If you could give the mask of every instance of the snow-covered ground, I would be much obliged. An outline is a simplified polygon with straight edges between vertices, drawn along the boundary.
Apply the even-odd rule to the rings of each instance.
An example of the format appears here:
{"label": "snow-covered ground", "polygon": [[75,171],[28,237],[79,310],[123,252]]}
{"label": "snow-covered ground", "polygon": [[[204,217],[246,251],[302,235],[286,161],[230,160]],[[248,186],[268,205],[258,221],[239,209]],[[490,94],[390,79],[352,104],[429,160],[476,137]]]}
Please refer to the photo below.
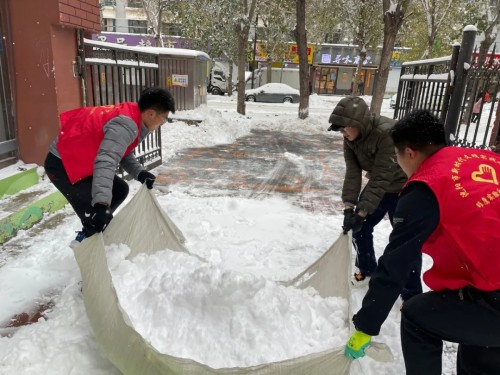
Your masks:
{"label": "snow-covered ground", "polygon": [[[184,341],[189,348],[179,347],[182,335],[161,342],[161,334],[154,337],[168,354],[185,355],[216,367],[239,364],[245,365],[272,359],[274,355],[285,357],[342,345],[348,337],[348,331],[337,326],[346,309],[341,301],[320,298],[311,291],[307,292],[278,287],[274,281],[295,276],[318,258],[340,235],[342,219],[340,215],[317,214],[307,211],[278,196],[261,199],[245,197],[209,196],[176,188],[175,184],[169,186],[169,193],[156,191],[158,200],[187,238],[186,247],[210,260],[210,265],[201,265],[183,256],[166,251],[163,258],[149,264],[148,278],[157,278],[155,291],[133,305],[138,315],[147,311],[161,312],[183,308],[172,312],[175,319],[158,319],[147,322],[146,330],[180,334],[179,328],[197,333],[200,343],[192,338]],[[7,323],[12,316],[32,306],[34,301],[55,300],[55,305],[36,323],[19,328],[0,330],[0,374],[95,375],[116,375],[120,373],[100,353],[85,313],[79,281],[81,277],[69,243],[79,228],[78,219],[67,206],[63,212],[68,213],[56,228],[41,231],[35,235],[21,231],[16,237],[23,249],[14,256],[0,253],[0,318],[0,322]],[[308,134],[326,134],[333,138],[341,135],[326,132],[330,112],[341,97],[320,97],[313,94],[310,101],[310,117],[303,121],[297,119],[298,104],[270,104],[248,103],[245,117],[236,113],[236,98],[209,96],[209,103],[194,110],[175,113],[177,117],[203,118],[203,123],[198,127],[179,122],[163,125],[162,134],[164,164],[168,163],[181,149],[231,143],[256,128]],[[376,340],[384,342],[393,350],[395,361],[384,365],[367,358],[357,361],[353,372],[370,375],[388,374],[399,375],[405,373],[399,338],[400,304],[398,300]],[[110,248],[109,252],[116,267],[116,282],[125,284],[121,291],[133,300],[133,289],[130,283],[136,285],[146,281],[134,267],[148,259],[135,260],[133,264],[120,263],[118,258],[123,250]],[[232,352],[226,342],[227,358],[208,354],[204,340],[230,341],[247,349]],[[375,230],[376,255],[383,253],[391,228],[385,219]],[[443,374],[455,374],[454,345],[448,344],[443,361]],[[282,341],[279,353],[270,353],[276,348],[265,346],[270,339],[279,340],[279,334],[289,327],[293,334]],[[357,311],[367,287],[353,289],[352,311]],[[175,287],[175,298],[164,300],[163,310],[158,310],[158,294],[167,293]],[[234,330],[223,331],[218,324],[231,318]],[[382,114],[392,117],[388,98],[383,105]],[[129,200],[137,191],[140,184],[131,181]],[[299,332],[297,322],[304,325],[303,329],[315,332]],[[210,308],[214,297],[219,308]],[[195,319],[202,311],[205,316],[201,321]],[[262,303],[270,303],[266,310],[262,308]],[[171,278],[169,270],[179,277]],[[337,165],[341,173],[345,166]],[[251,327],[258,322],[265,322],[256,327]]]}

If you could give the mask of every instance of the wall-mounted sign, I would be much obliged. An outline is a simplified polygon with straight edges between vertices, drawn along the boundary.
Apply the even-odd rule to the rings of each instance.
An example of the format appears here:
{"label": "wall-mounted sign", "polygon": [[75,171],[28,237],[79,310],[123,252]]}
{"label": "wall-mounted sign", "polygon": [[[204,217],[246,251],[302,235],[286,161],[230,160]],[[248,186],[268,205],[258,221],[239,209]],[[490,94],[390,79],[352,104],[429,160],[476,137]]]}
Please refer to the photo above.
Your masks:
{"label": "wall-mounted sign", "polygon": [[172,74],[172,86],[188,87],[188,75]]}
{"label": "wall-mounted sign", "polygon": [[321,57],[321,63],[327,64],[331,62],[331,55],[329,54],[322,54]]}

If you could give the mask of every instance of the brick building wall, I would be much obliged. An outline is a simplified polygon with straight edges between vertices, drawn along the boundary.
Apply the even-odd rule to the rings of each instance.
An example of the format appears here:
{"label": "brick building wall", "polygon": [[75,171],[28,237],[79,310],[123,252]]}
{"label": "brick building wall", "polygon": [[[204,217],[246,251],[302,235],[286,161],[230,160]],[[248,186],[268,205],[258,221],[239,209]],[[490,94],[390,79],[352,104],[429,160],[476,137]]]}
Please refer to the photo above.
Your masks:
{"label": "brick building wall", "polygon": [[85,29],[87,31],[100,31],[100,13],[99,0],[59,0],[59,18],[61,25],[62,25]]}
{"label": "brick building wall", "polygon": [[59,130],[59,116],[61,112],[76,108],[83,104],[82,79],[74,73],[74,65],[78,55],[78,35],[81,30],[87,38],[93,33],[100,30],[99,0],[8,0],[12,38],[5,39],[5,45],[12,45],[12,63],[8,68],[12,70],[14,99],[14,116],[18,145],[18,157],[26,163],[36,163],[42,166],[49,147]]}

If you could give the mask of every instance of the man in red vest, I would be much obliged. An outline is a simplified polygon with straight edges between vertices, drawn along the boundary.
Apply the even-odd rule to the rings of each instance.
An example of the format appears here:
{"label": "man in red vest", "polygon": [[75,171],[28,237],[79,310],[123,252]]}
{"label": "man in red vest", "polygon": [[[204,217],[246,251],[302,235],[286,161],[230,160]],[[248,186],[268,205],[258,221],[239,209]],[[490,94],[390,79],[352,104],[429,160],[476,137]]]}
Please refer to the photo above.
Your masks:
{"label": "man in red vest", "polygon": [[429,111],[417,111],[400,120],[391,131],[398,163],[409,178],[400,195],[394,218],[394,228],[390,236],[390,241],[373,274],[361,308],[353,318],[356,330],[347,343],[345,353],[347,357],[353,359],[362,357],[373,336],[377,335],[406,281],[412,264],[422,251],[433,259],[430,269],[423,274],[423,281],[432,290],[416,296],[403,303],[401,321],[401,341],[407,375],[441,375],[443,341],[458,343],[457,374],[500,375],[500,155],[482,150],[446,146],[444,127]]}
{"label": "man in red vest", "polygon": [[152,189],[156,176],[147,171],[136,159],[132,152],[137,145],[151,132],[156,130],[167,121],[168,114],[176,111],[173,97],[167,90],[160,88],[149,88],[142,92],[138,102],[126,102],[114,105],[91,107],[83,107],[60,114],[60,130],[58,136],[51,145],[45,161],[45,170],[50,180],[64,195],[79,217],[83,227],[71,245],[73,247],[87,237],[104,230],[111,220],[116,209],[127,197],[129,189],[128,184],[115,174],[119,164],[130,176]]}

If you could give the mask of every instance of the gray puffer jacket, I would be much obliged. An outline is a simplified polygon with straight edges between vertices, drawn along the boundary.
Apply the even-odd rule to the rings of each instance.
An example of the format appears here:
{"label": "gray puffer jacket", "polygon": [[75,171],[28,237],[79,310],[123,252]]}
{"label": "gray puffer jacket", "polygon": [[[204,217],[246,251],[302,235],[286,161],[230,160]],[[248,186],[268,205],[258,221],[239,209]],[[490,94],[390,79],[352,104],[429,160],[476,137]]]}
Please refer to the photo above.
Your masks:
{"label": "gray puffer jacket", "polygon": [[[398,193],[408,178],[401,169],[392,159],[395,152],[393,142],[388,131],[395,125],[395,120],[370,113],[369,109],[364,100],[358,97],[348,97],[342,99],[335,108],[330,117],[330,123],[341,126],[360,129],[360,136],[354,141],[344,140],[344,155],[346,166],[346,170],[342,193],[342,201],[356,206],[358,210],[362,210],[369,214],[373,213],[385,193]],[[368,182],[365,187],[363,196],[358,203],[362,183],[362,171],[367,171]]]}
{"label": "gray puffer jacket", "polygon": [[[94,171],[92,183],[92,206],[96,203],[103,203],[109,205],[112,199],[112,188],[117,166],[119,165],[129,174],[135,179],[144,168],[131,153],[123,157],[127,149],[137,137],[138,128],[134,121],[129,117],[124,115],[120,115],[107,122],[103,128],[104,136],[101,142],[99,150],[94,162]],[[56,138],[50,147],[49,151],[56,156],[61,158],[57,147],[58,138]],[[139,137],[139,143],[149,134],[149,130],[143,125],[141,129],[141,133]]]}

